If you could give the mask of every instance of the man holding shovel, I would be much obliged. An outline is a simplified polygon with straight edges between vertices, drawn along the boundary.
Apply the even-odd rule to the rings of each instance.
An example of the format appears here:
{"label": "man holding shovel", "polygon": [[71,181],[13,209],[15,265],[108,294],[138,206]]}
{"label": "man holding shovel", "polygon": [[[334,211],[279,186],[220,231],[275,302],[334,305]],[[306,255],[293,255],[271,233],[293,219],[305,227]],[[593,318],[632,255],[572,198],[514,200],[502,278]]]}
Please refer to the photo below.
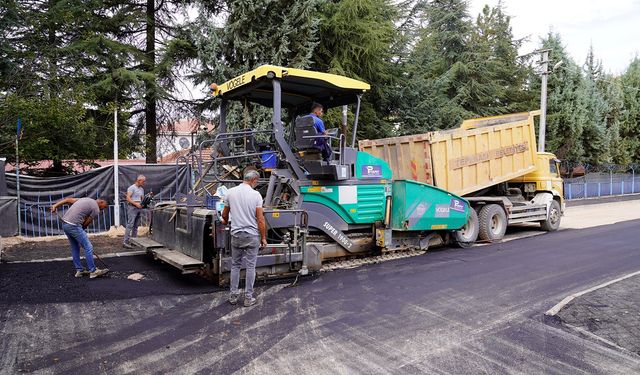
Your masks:
{"label": "man holding shovel", "polygon": [[130,244],[130,238],[137,237],[138,228],[142,214],[143,207],[143,203],[145,199],[144,188],[143,188],[147,178],[143,175],[139,175],[134,183],[127,190],[126,200],[127,204],[127,220],[123,243],[123,247],[131,249],[134,246]]}
{"label": "man holding shovel", "polygon": [[[88,275],[92,279],[106,274],[109,270],[106,268],[101,270],[95,266],[93,258],[93,247],[85,230],[98,215],[101,210],[105,209],[108,205],[106,201],[102,199],[95,200],[91,198],[67,198],[57,202],[51,206],[51,212],[55,212],[59,206],[66,204],[72,205],[62,218],[63,224],[63,230],[69,240],[74,266],[76,270],[75,277],[78,278]],[[84,250],[88,270],[84,269],[80,260],[80,245]]]}

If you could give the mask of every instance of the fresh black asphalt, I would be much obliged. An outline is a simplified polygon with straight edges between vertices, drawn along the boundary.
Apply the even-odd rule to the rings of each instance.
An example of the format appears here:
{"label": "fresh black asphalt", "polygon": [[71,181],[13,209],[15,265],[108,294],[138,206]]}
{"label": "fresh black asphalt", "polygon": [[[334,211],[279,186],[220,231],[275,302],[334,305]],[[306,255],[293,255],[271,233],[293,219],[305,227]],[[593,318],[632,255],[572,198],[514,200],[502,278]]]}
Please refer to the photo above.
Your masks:
{"label": "fresh black asphalt", "polygon": [[[226,292],[195,276],[185,276],[144,256],[105,259],[113,271],[105,279],[73,279],[70,262],[60,262],[0,265],[0,333],[1,373],[13,373],[20,370],[47,373],[293,373],[438,373],[475,374],[480,373],[627,374],[640,372],[640,357],[607,348],[543,321],[544,312],[570,294],[640,269],[640,220],[581,230],[568,230],[497,244],[467,249],[441,249],[420,256],[303,278],[296,287],[286,288],[288,281],[259,283],[260,303],[252,308],[234,307],[225,303]],[[132,272],[142,273],[146,278],[138,282],[125,279]]]}

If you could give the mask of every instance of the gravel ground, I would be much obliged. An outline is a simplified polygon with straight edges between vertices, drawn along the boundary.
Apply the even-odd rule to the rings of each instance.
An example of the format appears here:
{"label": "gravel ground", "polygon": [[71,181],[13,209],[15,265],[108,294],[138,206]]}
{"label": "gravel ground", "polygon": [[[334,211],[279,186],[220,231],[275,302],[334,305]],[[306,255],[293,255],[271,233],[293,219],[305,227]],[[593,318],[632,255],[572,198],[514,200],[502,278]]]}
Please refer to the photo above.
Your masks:
{"label": "gravel ground", "polygon": [[[13,243],[6,244],[3,250],[2,262],[20,262],[36,260],[42,260],[65,259],[71,257],[70,248],[67,238],[62,236],[57,236],[35,241],[28,238],[17,238],[11,239]],[[123,239],[121,235],[100,234],[98,235],[90,235],[89,238],[94,247],[94,254],[103,255],[117,253],[125,253],[139,250],[141,249],[127,249],[122,247],[122,243]],[[82,250],[80,255],[83,256]]]}

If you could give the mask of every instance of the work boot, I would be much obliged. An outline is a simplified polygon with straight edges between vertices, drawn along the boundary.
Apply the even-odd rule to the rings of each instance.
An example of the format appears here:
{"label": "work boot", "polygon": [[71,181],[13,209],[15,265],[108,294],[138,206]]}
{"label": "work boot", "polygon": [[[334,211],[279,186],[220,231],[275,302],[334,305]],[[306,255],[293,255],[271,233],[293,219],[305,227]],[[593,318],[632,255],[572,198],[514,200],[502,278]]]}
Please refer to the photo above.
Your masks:
{"label": "work boot", "polygon": [[90,272],[86,270],[77,270],[74,276],[77,278],[82,278],[84,276],[89,276],[90,274]]}
{"label": "work boot", "polygon": [[105,268],[106,269],[102,269],[96,268],[96,270],[90,273],[90,277],[91,279],[99,277],[104,275],[109,272],[109,269]]}
{"label": "work boot", "polygon": [[256,304],[257,303],[257,299],[253,297],[245,297],[244,302],[244,307],[249,307]]}
{"label": "work boot", "polygon": [[132,249],[134,248],[133,245],[132,245],[128,243],[123,243],[123,248]]}
{"label": "work boot", "polygon": [[228,300],[231,305],[236,305],[239,299],[239,294],[230,294]]}

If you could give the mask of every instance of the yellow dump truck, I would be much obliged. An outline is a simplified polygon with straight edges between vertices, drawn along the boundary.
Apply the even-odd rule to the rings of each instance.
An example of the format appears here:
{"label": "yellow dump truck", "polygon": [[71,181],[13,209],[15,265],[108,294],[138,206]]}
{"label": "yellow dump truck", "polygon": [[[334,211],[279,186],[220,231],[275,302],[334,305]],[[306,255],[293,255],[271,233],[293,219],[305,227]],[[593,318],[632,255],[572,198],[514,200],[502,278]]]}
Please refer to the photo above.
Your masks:
{"label": "yellow dump truck", "polygon": [[564,210],[563,183],[559,173],[559,162],[552,153],[537,153],[534,125],[534,118],[540,111],[533,111],[506,115],[467,120],[458,128],[421,134],[373,140],[363,140],[359,142],[360,149],[388,162],[393,170],[395,179],[411,179],[430,184],[466,198],[474,209],[462,235],[468,244],[479,238],[484,241],[496,241],[503,238],[508,225],[514,224],[538,222],[543,230],[552,231],[557,230]]}

